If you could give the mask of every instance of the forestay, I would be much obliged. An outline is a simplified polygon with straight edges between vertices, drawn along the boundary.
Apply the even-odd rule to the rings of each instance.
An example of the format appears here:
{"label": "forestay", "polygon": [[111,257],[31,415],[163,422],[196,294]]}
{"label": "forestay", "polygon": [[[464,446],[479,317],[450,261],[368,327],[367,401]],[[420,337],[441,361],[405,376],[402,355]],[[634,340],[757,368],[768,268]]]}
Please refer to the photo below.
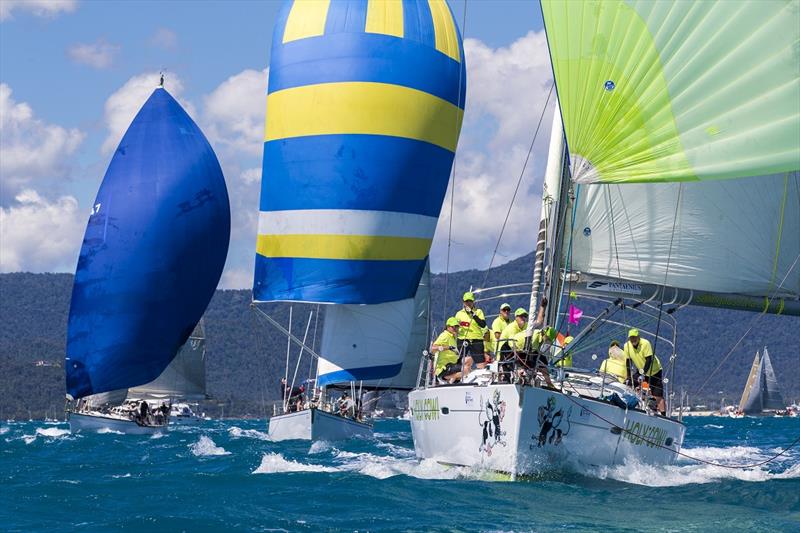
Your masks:
{"label": "forestay", "polygon": [[571,159],[572,178],[579,183],[614,182],[692,181],[769,175],[797,171],[800,166],[800,58],[797,45],[800,35],[800,8],[797,1],[706,1],[542,0],[543,15]]}

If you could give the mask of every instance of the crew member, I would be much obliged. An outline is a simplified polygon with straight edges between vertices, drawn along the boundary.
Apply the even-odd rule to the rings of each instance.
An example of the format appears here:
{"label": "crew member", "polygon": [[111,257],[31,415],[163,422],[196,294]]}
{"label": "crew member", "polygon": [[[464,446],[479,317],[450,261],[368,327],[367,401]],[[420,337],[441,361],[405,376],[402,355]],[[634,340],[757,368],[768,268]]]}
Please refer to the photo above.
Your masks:
{"label": "crew member", "polygon": [[620,346],[618,341],[612,340],[609,346],[608,353],[608,358],[600,364],[599,372],[613,375],[621,383],[630,383],[630,360]]}
{"label": "crew member", "polygon": [[[462,376],[462,366],[459,362],[459,356],[455,351],[457,343],[456,338],[459,328],[459,320],[454,317],[450,317],[446,322],[446,328],[431,345],[431,351],[436,357],[435,373],[437,377],[450,383],[460,380]],[[468,373],[474,361],[467,354],[462,361],[464,365],[466,373]]]}
{"label": "crew member", "polygon": [[510,316],[511,308],[510,304],[506,303],[503,303],[500,308],[499,315],[494,320],[492,324],[491,332],[492,350],[497,357],[499,350],[499,340],[503,331],[512,321]]}
{"label": "crew member", "polygon": [[463,308],[456,313],[455,317],[459,323],[458,338],[458,347],[459,353],[470,357],[475,364],[476,368],[483,368],[490,359],[484,342],[484,338],[487,328],[484,312],[476,306],[473,292],[465,292],[463,296]]}
{"label": "crew member", "polygon": [[662,416],[666,416],[665,403],[663,396],[662,365],[655,354],[649,341],[645,339],[640,338],[638,329],[633,328],[629,330],[628,339],[623,349],[625,354],[631,361],[634,366],[647,383],[653,396],[657,402],[657,409]]}

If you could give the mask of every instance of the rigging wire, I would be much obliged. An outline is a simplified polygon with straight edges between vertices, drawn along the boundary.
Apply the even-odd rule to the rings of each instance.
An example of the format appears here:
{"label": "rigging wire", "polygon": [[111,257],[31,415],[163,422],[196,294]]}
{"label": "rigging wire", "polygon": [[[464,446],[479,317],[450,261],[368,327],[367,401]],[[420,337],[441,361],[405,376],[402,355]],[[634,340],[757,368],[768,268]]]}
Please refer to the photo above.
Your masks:
{"label": "rigging wire", "polygon": [[672,230],[665,271],[664,282],[662,285],[661,296],[659,303],[659,309],[655,333],[653,349],[654,358],[657,351],[658,341],[663,309],[664,297],[666,289],[669,269],[671,262],[671,256],[674,240],[681,200],[683,187],[683,183],[679,184]]}
{"label": "rigging wire", "polygon": [[747,329],[737,341],[727,354],[722,359],[697,390],[694,394],[699,394],[710,380],[737,348],[740,344],[750,332],[758,321],[767,313],[772,302],[775,298],[779,289],[781,289],[786,280],[794,269],[800,259],[800,254],[798,254],[779,285],[776,288],[762,311],[752,319]]}
{"label": "rigging wire", "polygon": [[487,269],[482,283],[482,287],[486,285],[490,271],[492,267],[508,221],[523,178],[536,140],[553,91],[555,82],[553,82],[550,87],[546,101],[543,107],[531,142],[524,163],[517,181],[516,185],[509,207],[507,211],[499,234]]}
{"label": "rigging wire", "polygon": [[[446,266],[444,280],[444,291],[442,303],[442,319],[447,316],[446,312],[449,275],[452,239],[452,233],[454,209],[454,203],[456,176],[456,169],[457,159],[454,155],[450,184],[450,199],[448,227],[448,236],[446,262]],[[464,68],[462,59],[462,66],[459,70],[458,97],[459,109],[461,106],[461,94]],[[462,43],[466,35],[467,0],[464,0],[464,10],[462,20]],[[454,127],[457,133],[460,127],[458,115],[456,115]],[[462,44],[462,52],[465,54]]]}
{"label": "rigging wire", "polygon": [[[779,452],[764,460],[755,463],[747,464],[725,464],[707,460],[693,456],[664,445],[633,432],[626,428],[621,427],[600,415],[576,400],[569,394],[563,394],[568,400],[599,419],[609,424],[611,428],[617,428],[622,432],[630,435],[650,445],[667,450],[673,451],[678,455],[691,460],[713,466],[731,469],[750,469],[767,464],[776,460],[788,452],[800,442],[800,435],[796,438]],[[572,384],[567,381],[566,383],[572,388],[576,395],[581,396]]]}

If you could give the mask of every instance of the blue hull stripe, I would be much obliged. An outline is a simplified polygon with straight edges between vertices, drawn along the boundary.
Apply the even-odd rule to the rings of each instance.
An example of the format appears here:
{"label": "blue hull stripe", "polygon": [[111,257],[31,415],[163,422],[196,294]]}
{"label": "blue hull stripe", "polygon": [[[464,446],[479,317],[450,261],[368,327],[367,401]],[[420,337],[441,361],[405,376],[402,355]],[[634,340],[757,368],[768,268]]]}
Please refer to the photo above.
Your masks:
{"label": "blue hull stripe", "polygon": [[323,386],[338,383],[344,383],[354,381],[382,379],[393,377],[399,373],[402,367],[402,363],[397,364],[341,370],[327,374],[319,376],[317,386]]}
{"label": "blue hull stripe", "polygon": [[425,265],[425,259],[417,261],[385,261],[285,258],[269,258],[256,254],[253,297],[256,301],[304,301],[346,304],[374,304],[404,299],[415,293]]}
{"label": "blue hull stripe", "polygon": [[346,209],[403,212],[438,217],[446,191],[453,154],[447,150],[421,141],[392,137],[369,135],[323,135],[272,141],[264,143],[264,159],[260,211],[279,211],[297,209]]}

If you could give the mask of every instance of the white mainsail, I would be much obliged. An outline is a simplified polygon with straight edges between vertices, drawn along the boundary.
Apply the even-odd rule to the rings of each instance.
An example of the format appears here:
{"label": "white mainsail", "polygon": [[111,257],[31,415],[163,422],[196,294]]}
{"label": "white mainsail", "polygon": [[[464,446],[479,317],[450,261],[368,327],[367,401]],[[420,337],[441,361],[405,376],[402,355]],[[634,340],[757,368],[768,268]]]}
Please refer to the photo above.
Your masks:
{"label": "white mainsail", "polygon": [[415,384],[422,352],[428,343],[428,316],[430,293],[430,272],[427,264],[414,298],[381,304],[367,305],[340,305],[327,307],[318,364],[318,386],[357,381],[362,381],[361,386],[372,388],[412,389]]}
{"label": "white mainsail", "polygon": [[133,398],[148,399],[166,399],[189,401],[200,401],[206,398],[206,342],[204,325],[202,319],[189,338],[169,365],[156,379],[146,384],[130,389],[128,396]]}
{"label": "white mainsail", "polygon": [[616,184],[581,185],[577,187],[574,225],[565,254],[571,252],[571,270],[580,272],[587,283],[591,284],[593,276],[714,293],[797,300],[800,295],[800,267],[793,264],[800,253],[800,197],[798,172],[781,175],[686,183]]}
{"label": "white mainsail", "polygon": [[[785,408],[785,404],[779,389],[776,377],[766,348],[765,346],[764,353],[759,362],[755,378],[749,390],[746,389],[747,396],[740,405],[740,410],[747,414],[759,414],[766,410],[775,410]],[[750,379],[748,379],[748,385],[750,385]]]}

